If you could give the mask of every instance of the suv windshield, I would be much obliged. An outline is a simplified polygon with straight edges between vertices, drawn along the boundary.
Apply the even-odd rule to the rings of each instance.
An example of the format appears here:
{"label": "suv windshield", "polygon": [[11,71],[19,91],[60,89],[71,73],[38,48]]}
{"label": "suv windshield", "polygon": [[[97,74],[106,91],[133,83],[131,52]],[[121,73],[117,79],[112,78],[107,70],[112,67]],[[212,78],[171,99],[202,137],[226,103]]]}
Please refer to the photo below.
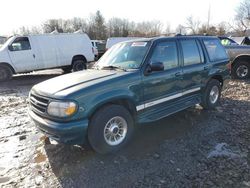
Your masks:
{"label": "suv windshield", "polygon": [[107,67],[118,67],[124,69],[138,69],[142,62],[149,48],[150,42],[139,41],[135,42],[127,42],[119,43],[115,45],[106,52],[98,62],[96,66],[99,70],[100,69]]}

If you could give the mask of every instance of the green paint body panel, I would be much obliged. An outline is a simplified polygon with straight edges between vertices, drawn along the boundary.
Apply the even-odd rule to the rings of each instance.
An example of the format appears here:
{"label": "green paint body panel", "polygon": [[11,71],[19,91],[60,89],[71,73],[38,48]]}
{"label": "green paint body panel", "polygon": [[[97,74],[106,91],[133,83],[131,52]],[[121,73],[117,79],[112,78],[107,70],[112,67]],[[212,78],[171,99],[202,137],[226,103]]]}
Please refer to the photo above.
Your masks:
{"label": "green paint body panel", "polygon": [[[52,117],[45,113],[41,115],[30,110],[30,115],[40,130],[54,139],[60,142],[72,144],[78,144],[82,143],[86,140],[90,117],[103,105],[119,100],[128,101],[133,107],[135,120],[139,123],[151,122],[201,102],[201,97],[208,81],[213,77],[219,77],[224,81],[229,79],[229,71],[226,65],[230,62],[228,58],[221,61],[215,62],[210,62],[202,40],[208,37],[173,37],[171,38],[159,38],[149,39],[152,44],[140,68],[132,71],[104,70],[86,70],[57,77],[43,82],[36,85],[32,88],[31,92],[38,96],[44,97],[49,100],[75,101],[78,105],[78,110],[73,116],[66,118],[58,118]],[[163,41],[175,41],[179,45],[179,40],[185,39],[183,38],[194,39],[200,42],[204,56],[204,62],[197,65],[183,66],[183,57],[179,46],[178,45],[178,58],[179,66],[173,69],[164,71],[154,72],[150,74],[145,74],[145,70],[149,62],[149,59],[156,44]],[[151,104],[152,101],[159,101],[159,104]],[[208,38],[216,39],[214,36]],[[201,88],[198,90],[192,90],[196,88]],[[173,96],[178,96],[175,98],[170,98]],[[189,93],[186,91],[193,91]],[[146,103],[148,107],[144,106]]]}

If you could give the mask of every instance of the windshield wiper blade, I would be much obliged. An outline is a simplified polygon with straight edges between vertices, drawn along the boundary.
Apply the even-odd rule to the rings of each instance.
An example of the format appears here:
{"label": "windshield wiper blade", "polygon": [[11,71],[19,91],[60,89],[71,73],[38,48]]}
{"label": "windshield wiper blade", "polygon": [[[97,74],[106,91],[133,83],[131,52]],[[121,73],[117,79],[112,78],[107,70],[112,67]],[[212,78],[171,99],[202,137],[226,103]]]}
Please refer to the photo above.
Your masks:
{"label": "windshield wiper blade", "polygon": [[111,66],[103,66],[102,69],[110,69],[114,70],[117,69],[125,71],[127,70],[123,68],[122,67],[110,65]]}

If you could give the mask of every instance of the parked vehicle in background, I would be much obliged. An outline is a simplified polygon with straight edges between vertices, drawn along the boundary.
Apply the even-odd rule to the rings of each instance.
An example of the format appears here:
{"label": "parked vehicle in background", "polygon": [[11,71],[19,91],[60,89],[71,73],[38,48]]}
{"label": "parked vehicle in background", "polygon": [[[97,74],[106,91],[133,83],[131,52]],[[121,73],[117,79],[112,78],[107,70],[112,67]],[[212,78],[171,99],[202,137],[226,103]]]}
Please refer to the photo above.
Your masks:
{"label": "parked vehicle in background", "polygon": [[113,46],[114,45],[120,42],[129,41],[127,40],[141,39],[138,37],[110,37],[112,38],[108,38],[106,44],[106,50],[107,50]]}
{"label": "parked vehicle in background", "polygon": [[7,38],[8,37],[0,36],[0,47],[6,42]]}
{"label": "parked vehicle in background", "polygon": [[7,38],[8,37],[0,36],[0,45],[4,44],[6,42]]}
{"label": "parked vehicle in background", "polygon": [[231,37],[231,39],[238,43],[240,45],[250,45],[250,41],[249,37]]}
{"label": "parked vehicle in background", "polygon": [[234,41],[231,39],[227,37],[219,37],[227,52],[230,58],[231,64],[231,74],[233,78],[241,79],[245,79],[250,77],[250,46],[244,45],[239,45]]}
{"label": "parked vehicle in background", "polygon": [[94,60],[94,55],[92,51],[92,45],[88,35],[84,34],[44,34],[40,35],[14,36],[8,39],[6,43],[0,48],[0,81],[11,79],[12,75],[17,73],[21,73],[51,68],[62,68],[65,72],[76,71],[86,69],[86,63]]}
{"label": "parked vehicle in background", "polygon": [[59,142],[71,144],[81,144],[88,140],[93,149],[100,153],[106,153],[118,150],[128,142],[137,124],[152,122],[160,119],[196,104],[200,104],[207,109],[213,108],[219,103],[222,87],[226,84],[226,80],[230,78],[228,66],[229,60],[228,55],[217,37],[162,37],[129,41],[116,44],[108,50],[98,62],[93,69],[61,76],[51,79],[36,85],[31,90],[29,99],[30,103],[30,115],[40,130],[51,138]]}
{"label": "parked vehicle in background", "polygon": [[95,60],[97,60],[105,53],[105,49],[106,43],[104,40],[91,40],[92,44],[92,45],[94,48]]}

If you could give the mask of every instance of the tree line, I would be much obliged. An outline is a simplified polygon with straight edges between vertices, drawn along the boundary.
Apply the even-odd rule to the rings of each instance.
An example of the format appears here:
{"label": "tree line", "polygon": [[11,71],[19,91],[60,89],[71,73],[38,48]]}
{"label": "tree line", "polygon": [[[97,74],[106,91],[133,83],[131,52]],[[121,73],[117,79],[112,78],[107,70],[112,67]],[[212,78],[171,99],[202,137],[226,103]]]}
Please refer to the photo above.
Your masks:
{"label": "tree line", "polygon": [[105,40],[109,37],[126,37],[130,36],[139,37],[150,37],[162,35],[171,35],[174,33],[187,34],[191,34],[224,35],[230,32],[237,36],[244,36],[249,35],[248,31],[250,26],[250,0],[243,0],[236,9],[236,14],[234,19],[231,23],[224,22],[214,25],[209,24],[209,17],[208,19],[208,23],[203,23],[198,19],[191,16],[187,18],[185,23],[179,25],[174,29],[168,24],[164,25],[161,21],[157,20],[146,21],[140,22],[136,22],[116,17],[110,19],[106,21],[103,15],[98,11],[94,14],[90,15],[87,19],[77,17],[70,19],[51,19],[47,20],[40,26],[24,27],[24,26],[13,32],[15,34],[23,34],[21,35],[31,34],[50,33],[54,31],[61,33],[72,33],[77,31],[81,31],[87,33],[91,39],[101,39]]}

